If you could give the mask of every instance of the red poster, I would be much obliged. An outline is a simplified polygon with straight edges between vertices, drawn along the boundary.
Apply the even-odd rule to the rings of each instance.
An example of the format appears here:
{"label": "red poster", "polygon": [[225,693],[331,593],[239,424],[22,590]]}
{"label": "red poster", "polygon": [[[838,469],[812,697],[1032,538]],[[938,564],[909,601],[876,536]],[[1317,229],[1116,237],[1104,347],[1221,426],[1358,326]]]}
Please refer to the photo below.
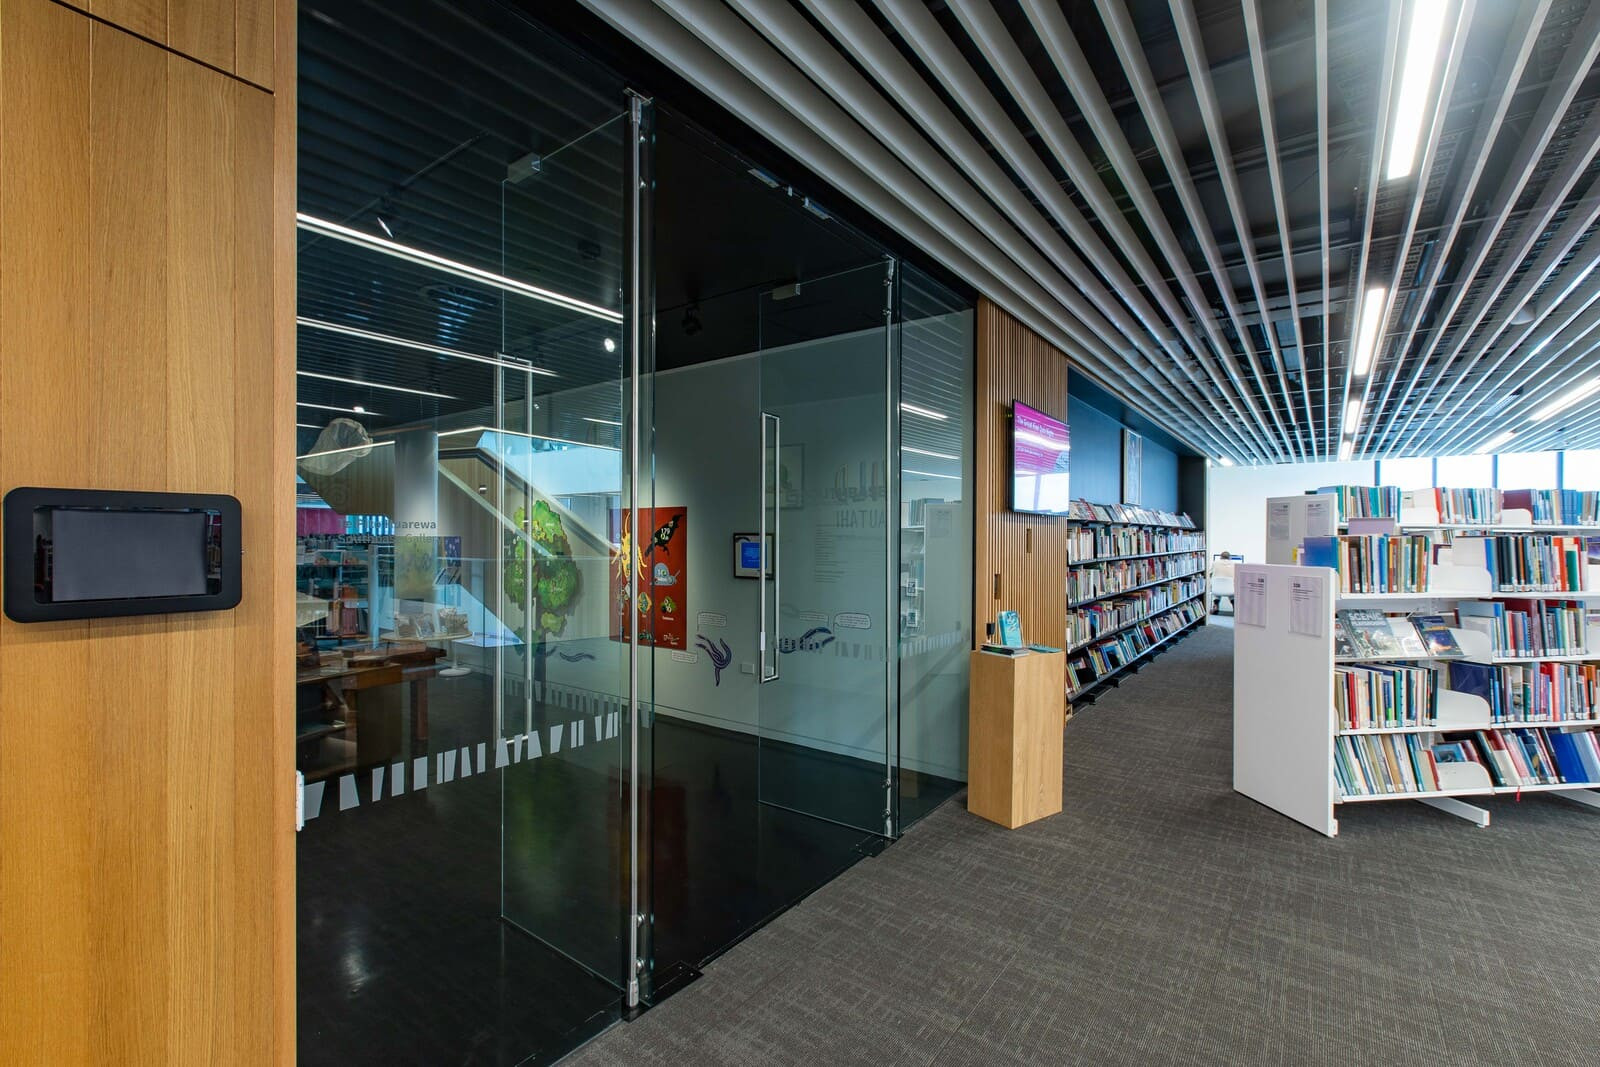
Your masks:
{"label": "red poster", "polygon": [[619,546],[612,554],[610,570],[611,638],[620,641],[628,641],[634,620],[638,619],[640,644],[675,649],[686,649],[687,621],[686,575],[687,571],[686,507],[658,507],[639,510],[644,537],[635,538],[630,528],[630,513],[619,509],[611,512],[613,539]]}

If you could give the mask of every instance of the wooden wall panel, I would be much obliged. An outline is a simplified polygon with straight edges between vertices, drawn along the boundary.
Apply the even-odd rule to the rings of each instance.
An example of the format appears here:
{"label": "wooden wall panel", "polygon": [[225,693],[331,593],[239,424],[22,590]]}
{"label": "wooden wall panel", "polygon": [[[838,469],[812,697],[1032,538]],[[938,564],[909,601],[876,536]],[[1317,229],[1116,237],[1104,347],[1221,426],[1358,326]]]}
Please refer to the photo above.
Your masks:
{"label": "wooden wall panel", "polygon": [[1010,405],[1015,399],[1065,421],[1067,414],[1068,360],[1062,353],[987,299],[980,299],[977,318],[977,353],[975,495],[977,501],[975,541],[975,647],[984,640],[985,624],[993,621],[999,610],[1018,610],[1026,640],[1063,648],[1065,636],[1065,518],[1016,514],[1009,511]]}
{"label": "wooden wall panel", "polygon": [[76,5],[104,21],[268,90],[274,89],[277,43],[277,12],[280,8],[276,0],[74,0]]}
{"label": "wooden wall panel", "polygon": [[[19,485],[227,492],[241,499],[246,553],[242,604],[232,612],[22,625],[0,619],[0,990],[0,1059],[9,1064],[285,1064],[294,1062],[292,637],[293,207],[294,92],[272,94],[49,0],[0,0],[0,407],[0,494]],[[286,1],[273,18],[272,62],[292,64],[295,5]],[[131,23],[165,5],[109,4]],[[231,40],[237,7],[218,2]]]}

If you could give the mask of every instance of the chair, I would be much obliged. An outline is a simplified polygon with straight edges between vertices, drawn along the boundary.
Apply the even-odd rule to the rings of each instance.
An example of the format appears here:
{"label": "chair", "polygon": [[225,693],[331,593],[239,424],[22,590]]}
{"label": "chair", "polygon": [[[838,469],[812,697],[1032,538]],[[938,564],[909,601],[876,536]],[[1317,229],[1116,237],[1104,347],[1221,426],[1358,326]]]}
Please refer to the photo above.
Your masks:
{"label": "chair", "polygon": [[1242,561],[1243,557],[1224,552],[1219,554],[1211,562],[1208,575],[1208,585],[1213,613],[1232,615],[1234,611],[1233,603],[1234,591],[1234,569],[1236,562]]}

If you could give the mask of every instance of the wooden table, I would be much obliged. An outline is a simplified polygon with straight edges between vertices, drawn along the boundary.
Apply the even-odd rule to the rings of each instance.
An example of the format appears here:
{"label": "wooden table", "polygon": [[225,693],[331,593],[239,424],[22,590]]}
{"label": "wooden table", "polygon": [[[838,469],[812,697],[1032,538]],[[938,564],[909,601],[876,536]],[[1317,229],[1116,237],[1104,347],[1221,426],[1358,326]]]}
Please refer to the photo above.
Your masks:
{"label": "wooden table", "polygon": [[425,648],[414,651],[392,653],[375,662],[349,664],[339,668],[314,667],[297,670],[296,687],[317,685],[321,687],[323,713],[332,721],[297,733],[298,757],[309,758],[309,746],[327,737],[344,734],[357,745],[355,760],[306,772],[311,781],[355,767],[373,765],[399,757],[401,744],[398,717],[393,723],[370,721],[363,732],[357,694],[365,690],[410,683],[412,743],[424,746],[428,739],[427,700],[427,680],[437,674],[434,663],[444,655],[442,649]]}

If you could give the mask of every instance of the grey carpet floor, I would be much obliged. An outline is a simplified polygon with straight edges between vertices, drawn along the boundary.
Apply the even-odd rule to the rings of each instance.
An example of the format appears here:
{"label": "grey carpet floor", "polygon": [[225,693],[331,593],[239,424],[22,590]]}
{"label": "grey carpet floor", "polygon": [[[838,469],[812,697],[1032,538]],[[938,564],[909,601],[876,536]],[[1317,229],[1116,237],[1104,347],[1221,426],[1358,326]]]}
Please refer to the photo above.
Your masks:
{"label": "grey carpet floor", "polygon": [[962,796],[944,805],[881,855],[856,866],[710,965],[703,978],[632,1023],[619,1024],[565,1062],[572,1064],[884,1065],[1153,1064],[1593,1064],[1600,1054],[1600,815],[1554,798],[1492,798],[1493,823],[1485,830],[1416,803],[1372,804],[1341,812],[1341,835],[1329,840],[1230,791],[1232,629],[1212,625],[1187,639],[1067,726],[1065,812],[1011,833],[967,814]]}

